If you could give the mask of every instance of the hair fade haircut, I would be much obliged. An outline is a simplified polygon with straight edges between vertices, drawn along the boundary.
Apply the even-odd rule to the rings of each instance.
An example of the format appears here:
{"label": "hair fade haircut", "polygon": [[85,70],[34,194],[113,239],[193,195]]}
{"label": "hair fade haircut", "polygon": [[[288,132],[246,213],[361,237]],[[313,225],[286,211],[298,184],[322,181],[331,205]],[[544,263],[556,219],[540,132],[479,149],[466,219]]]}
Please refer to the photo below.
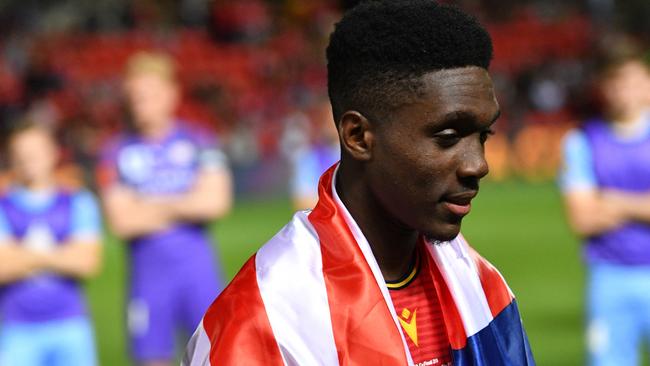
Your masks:
{"label": "hair fade haircut", "polygon": [[370,118],[387,118],[387,113],[421,94],[421,78],[424,74],[438,70],[472,66],[488,69],[493,53],[491,38],[483,26],[473,17],[452,6],[438,4],[432,0],[373,0],[363,2],[346,13],[336,25],[327,48],[328,91],[336,124],[346,110],[356,110]]}

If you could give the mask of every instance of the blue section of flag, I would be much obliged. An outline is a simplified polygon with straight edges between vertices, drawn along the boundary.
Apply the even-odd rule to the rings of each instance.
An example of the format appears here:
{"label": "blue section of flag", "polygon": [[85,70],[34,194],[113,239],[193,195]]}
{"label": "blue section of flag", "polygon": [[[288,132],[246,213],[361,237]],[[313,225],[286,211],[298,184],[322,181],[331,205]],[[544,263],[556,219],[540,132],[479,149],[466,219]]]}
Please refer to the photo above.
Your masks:
{"label": "blue section of flag", "polygon": [[452,350],[454,366],[534,366],[535,364],[525,331],[522,324],[516,301],[514,301],[498,314],[488,326],[467,339],[465,348],[458,350]]}

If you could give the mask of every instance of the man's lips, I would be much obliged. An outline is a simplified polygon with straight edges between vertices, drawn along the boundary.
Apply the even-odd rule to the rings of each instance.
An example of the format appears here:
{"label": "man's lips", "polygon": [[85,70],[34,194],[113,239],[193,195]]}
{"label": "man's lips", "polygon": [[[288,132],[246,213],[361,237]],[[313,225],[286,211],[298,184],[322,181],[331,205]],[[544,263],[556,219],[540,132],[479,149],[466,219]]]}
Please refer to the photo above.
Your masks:
{"label": "man's lips", "polygon": [[449,211],[458,216],[465,216],[470,212],[471,208],[471,200],[477,195],[478,191],[466,191],[464,192],[446,195],[443,197],[442,201]]}
{"label": "man's lips", "polygon": [[450,211],[457,216],[464,216],[468,214],[470,212],[471,208],[471,204],[461,205],[460,205],[445,201],[444,203],[448,210]]}

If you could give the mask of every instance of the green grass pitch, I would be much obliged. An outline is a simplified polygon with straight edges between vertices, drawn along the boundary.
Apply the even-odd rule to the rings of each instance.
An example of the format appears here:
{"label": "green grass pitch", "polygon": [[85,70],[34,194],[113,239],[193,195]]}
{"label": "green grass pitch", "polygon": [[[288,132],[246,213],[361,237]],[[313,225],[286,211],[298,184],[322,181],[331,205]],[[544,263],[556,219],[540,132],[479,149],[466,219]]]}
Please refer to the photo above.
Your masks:
{"label": "green grass pitch", "polygon": [[[559,194],[552,183],[528,184],[517,182],[485,183],[473,206],[473,211],[463,224],[463,233],[471,244],[484,256],[497,266],[508,281],[517,298],[538,365],[573,366],[585,363],[582,331],[583,317],[584,268],[580,260],[579,243],[569,232],[564,220]],[[125,248],[113,239],[106,242],[105,263],[102,274],[87,285],[95,325],[101,364],[105,366],[129,365],[124,311],[126,274],[125,269]],[[250,255],[288,221],[292,212],[287,200],[239,202],[229,217],[212,228],[219,241],[218,246],[229,279]]]}

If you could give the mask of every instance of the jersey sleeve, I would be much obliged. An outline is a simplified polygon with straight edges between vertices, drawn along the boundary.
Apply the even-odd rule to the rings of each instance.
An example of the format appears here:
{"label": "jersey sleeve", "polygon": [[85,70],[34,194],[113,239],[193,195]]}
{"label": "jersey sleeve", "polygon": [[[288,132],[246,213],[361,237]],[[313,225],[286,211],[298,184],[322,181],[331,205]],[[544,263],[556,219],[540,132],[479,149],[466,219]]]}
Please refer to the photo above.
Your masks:
{"label": "jersey sleeve", "polygon": [[224,169],[228,169],[228,161],[227,157],[221,148],[219,141],[216,135],[210,131],[206,130],[202,131],[197,131],[196,133],[198,145],[198,165],[200,170],[209,171],[218,171]]}
{"label": "jersey sleeve", "polygon": [[291,187],[293,197],[304,197],[317,196],[318,183],[321,173],[318,169],[318,162],[314,153],[310,150],[307,150],[297,156],[295,160],[294,173],[292,178]]}
{"label": "jersey sleeve", "polygon": [[100,238],[102,234],[102,224],[99,206],[93,194],[84,190],[73,194],[71,205],[71,236],[73,240],[77,240],[85,242],[100,242]]}
{"label": "jersey sleeve", "polygon": [[0,246],[7,244],[13,236],[12,233],[9,222],[3,210],[0,207]]}
{"label": "jersey sleeve", "polygon": [[597,188],[597,181],[593,166],[593,159],[589,143],[584,133],[578,130],[572,130],[565,137],[563,143],[562,163],[558,178],[558,183],[561,189],[565,193],[581,190],[591,190]]}

